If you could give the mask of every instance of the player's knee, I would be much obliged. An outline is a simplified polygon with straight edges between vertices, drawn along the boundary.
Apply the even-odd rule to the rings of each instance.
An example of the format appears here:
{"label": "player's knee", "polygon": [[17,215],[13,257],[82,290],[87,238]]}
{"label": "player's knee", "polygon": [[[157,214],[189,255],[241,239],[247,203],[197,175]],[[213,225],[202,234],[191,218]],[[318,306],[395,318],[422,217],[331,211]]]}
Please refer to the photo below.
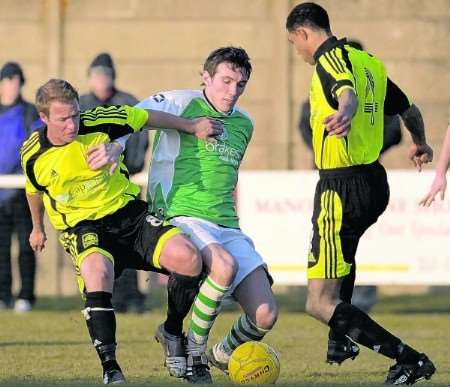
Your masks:
{"label": "player's knee", "polygon": [[237,262],[234,257],[229,254],[223,254],[215,258],[214,266],[214,278],[221,284],[227,284],[227,285],[232,283],[238,271],[239,266]]}
{"label": "player's knee", "polygon": [[111,263],[106,258],[99,255],[93,255],[88,257],[82,262],[81,267],[81,271],[83,279],[88,290],[95,290],[99,291],[103,290],[107,291],[111,288],[114,280],[114,270]]}
{"label": "player's knee", "polygon": [[190,241],[186,240],[182,248],[181,260],[182,260],[185,273],[190,275],[195,276],[199,275],[202,269],[202,259],[200,253],[196,247]]}
{"label": "player's knee", "polygon": [[160,257],[160,264],[171,272],[175,272],[179,274],[191,276],[196,276],[200,274],[202,266],[202,261],[201,256],[198,250],[188,238],[182,235],[174,236],[165,247]]}
{"label": "player's knee", "polygon": [[277,306],[274,302],[273,304],[264,304],[259,307],[256,312],[256,325],[261,328],[265,330],[270,330],[275,324],[277,320],[278,316],[278,310]]}

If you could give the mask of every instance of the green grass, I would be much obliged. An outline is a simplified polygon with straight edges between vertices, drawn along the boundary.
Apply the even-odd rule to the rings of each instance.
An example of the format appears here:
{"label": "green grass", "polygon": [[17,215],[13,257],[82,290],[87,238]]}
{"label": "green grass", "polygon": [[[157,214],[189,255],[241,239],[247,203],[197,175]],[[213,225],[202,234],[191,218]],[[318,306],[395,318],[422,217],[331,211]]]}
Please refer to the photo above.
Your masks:
{"label": "green grass", "polygon": [[[35,311],[27,315],[17,315],[11,312],[1,312],[0,317],[0,386],[78,386],[99,385],[101,378],[98,360],[90,343],[84,321],[80,311],[82,304],[78,297],[59,300],[45,298],[40,300]],[[391,361],[364,348],[355,362],[349,361],[340,366],[329,366],[324,361],[327,332],[326,328],[304,314],[302,306],[303,290],[296,289],[278,297],[281,304],[281,316],[276,326],[265,341],[280,352],[282,368],[278,386],[378,386],[382,384]],[[438,370],[432,380],[422,384],[430,386],[450,386],[450,360],[447,353],[450,340],[450,295],[407,296],[383,298],[374,311],[374,318],[407,342],[425,352],[433,359]],[[162,354],[159,345],[152,340],[153,331],[164,316],[162,307],[154,307],[163,296],[159,293],[152,298],[153,310],[142,315],[118,315],[118,358],[130,384],[138,386],[182,385],[181,381],[168,377],[162,365]],[[224,333],[237,315],[236,308],[228,308],[219,317],[213,330],[211,340],[215,341]],[[226,377],[213,370],[213,376],[217,385],[228,385]]]}

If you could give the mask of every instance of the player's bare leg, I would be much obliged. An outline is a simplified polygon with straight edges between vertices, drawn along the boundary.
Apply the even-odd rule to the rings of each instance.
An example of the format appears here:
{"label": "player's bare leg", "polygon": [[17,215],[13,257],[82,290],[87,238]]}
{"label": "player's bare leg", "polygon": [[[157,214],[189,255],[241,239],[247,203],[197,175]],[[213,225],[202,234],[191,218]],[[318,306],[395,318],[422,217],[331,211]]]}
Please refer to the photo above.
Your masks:
{"label": "player's bare leg", "polygon": [[208,356],[210,363],[224,372],[228,372],[228,361],[232,353],[239,345],[252,340],[260,341],[269,332],[277,321],[278,313],[278,308],[266,273],[263,267],[260,266],[246,277],[238,286],[233,294],[237,301],[241,306],[244,312],[233,325],[229,333],[218,343],[211,348],[208,352]]}
{"label": "player's bare leg", "polygon": [[85,308],[83,311],[91,339],[99,357],[103,368],[103,384],[123,384],[127,382],[116,359],[115,353],[117,345],[115,336],[116,324],[114,310],[111,301],[114,279],[114,269],[113,264],[110,259],[97,252],[94,252],[85,257],[80,266],[81,275],[84,281],[86,293],[86,299]]}

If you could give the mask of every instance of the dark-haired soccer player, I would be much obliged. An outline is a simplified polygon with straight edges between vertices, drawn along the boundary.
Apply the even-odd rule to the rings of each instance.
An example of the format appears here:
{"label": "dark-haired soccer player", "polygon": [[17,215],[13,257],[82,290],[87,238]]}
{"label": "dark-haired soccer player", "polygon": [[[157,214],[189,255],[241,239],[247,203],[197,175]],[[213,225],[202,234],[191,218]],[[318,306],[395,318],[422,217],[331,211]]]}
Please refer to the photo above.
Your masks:
{"label": "dark-haired soccer player", "polygon": [[30,243],[34,251],[43,251],[46,239],[43,221],[43,205],[53,226],[62,232],[60,240],[66,250],[71,254],[76,270],[78,283],[87,303],[83,311],[92,342],[102,363],[104,384],[114,384],[125,383],[125,379],[115,357],[116,343],[115,335],[116,323],[111,300],[114,279],[126,268],[157,271],[171,274],[169,299],[176,313],[168,314],[167,325],[181,325],[197,293],[202,264],[198,251],[180,229],[165,223],[148,213],[147,203],[137,199],[139,187],[129,181],[127,169],[121,161],[119,168],[107,166],[94,171],[88,167],[88,163],[94,164],[105,161],[99,151],[106,146],[123,150],[121,146],[110,142],[121,136],[138,131],[148,125],[167,128],[175,128],[203,139],[218,136],[222,131],[221,124],[206,118],[190,120],[159,112],[126,106],[100,107],[80,113],[78,93],[67,81],[52,79],[38,89],[36,97],[36,107],[45,126],[35,132],[25,141],[21,150],[22,167],[26,178],[26,191],[32,218],[33,227],[30,237]]}
{"label": "dark-haired soccer player", "polygon": [[413,142],[409,155],[420,171],[422,164],[432,161],[432,150],[426,143],[423,120],[419,110],[387,76],[383,63],[376,57],[348,45],[345,39],[339,40],[332,35],[326,10],[314,3],[303,3],[296,6],[287,17],[286,27],[289,34],[289,40],[307,63],[315,66],[310,92],[312,137],[316,165],[319,170],[320,179],[316,188],[313,218],[313,236],[308,261],[308,293],[306,309],[313,317],[330,326],[331,331],[327,356],[329,361],[339,363],[358,354],[356,342],[397,361],[390,369],[386,380],[387,384],[412,384],[422,378],[430,378],[435,371],[435,367],[425,354],[418,352],[387,331],[363,312],[351,304],[351,296],[353,289],[352,267],[355,263],[355,255],[359,239],[384,211],[388,203],[389,189],[385,170],[378,161],[383,142],[383,115],[399,114],[411,134]]}

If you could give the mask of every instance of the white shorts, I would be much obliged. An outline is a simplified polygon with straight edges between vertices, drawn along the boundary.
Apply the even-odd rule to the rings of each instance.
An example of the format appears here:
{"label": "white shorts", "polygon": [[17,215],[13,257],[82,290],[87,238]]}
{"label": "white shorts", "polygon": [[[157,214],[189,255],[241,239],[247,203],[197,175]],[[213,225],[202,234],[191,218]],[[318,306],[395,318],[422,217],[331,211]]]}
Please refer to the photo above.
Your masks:
{"label": "white shorts", "polygon": [[184,233],[188,235],[193,242],[200,251],[205,247],[214,243],[222,245],[236,260],[239,266],[235,278],[228,291],[224,301],[230,301],[230,297],[238,285],[251,273],[256,269],[262,265],[267,272],[267,266],[260,255],[255,249],[253,241],[239,229],[223,227],[203,219],[184,216],[180,216],[171,219],[169,223],[182,229]]}

